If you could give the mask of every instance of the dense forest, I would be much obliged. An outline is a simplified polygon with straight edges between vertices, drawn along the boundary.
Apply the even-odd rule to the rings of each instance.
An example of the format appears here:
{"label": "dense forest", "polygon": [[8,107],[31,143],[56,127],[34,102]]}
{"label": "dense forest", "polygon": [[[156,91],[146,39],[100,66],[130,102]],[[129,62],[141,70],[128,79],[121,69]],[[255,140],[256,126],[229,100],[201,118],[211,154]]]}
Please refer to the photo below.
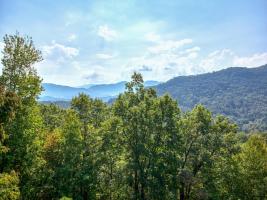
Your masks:
{"label": "dense forest", "polygon": [[[154,88],[145,88],[141,74],[133,73],[131,82],[126,83],[126,91],[119,95],[111,106],[98,99],[93,99],[85,94],[80,94],[72,99],[70,108],[63,109],[53,104],[38,104],[37,97],[42,92],[41,81],[33,65],[42,60],[41,52],[36,49],[31,38],[16,34],[5,36],[2,63],[3,69],[0,81],[0,199],[6,200],[27,199],[65,199],[84,200],[91,199],[108,200],[115,199],[156,200],[223,199],[262,200],[267,199],[267,135],[263,133],[238,133],[238,126],[223,116],[215,116],[201,104],[183,113],[177,102],[168,95],[158,96]],[[240,91],[236,91],[240,99]]]}
{"label": "dense forest", "polygon": [[223,114],[236,122],[243,131],[267,131],[267,65],[255,68],[243,68],[239,67],[225,69],[217,72],[210,73],[192,76],[187,76],[177,77],[170,80],[155,87],[158,93],[161,95],[165,93],[169,93],[174,98],[178,100],[179,104],[183,110],[191,110],[196,104],[201,104],[205,106],[215,114]]}

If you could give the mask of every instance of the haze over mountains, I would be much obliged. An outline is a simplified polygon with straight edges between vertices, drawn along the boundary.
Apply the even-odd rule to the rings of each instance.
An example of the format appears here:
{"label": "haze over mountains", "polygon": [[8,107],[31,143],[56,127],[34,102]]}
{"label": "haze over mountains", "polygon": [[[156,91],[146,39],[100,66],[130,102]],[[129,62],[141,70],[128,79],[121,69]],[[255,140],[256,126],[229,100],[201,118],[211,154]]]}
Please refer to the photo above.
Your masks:
{"label": "haze over mountains", "polygon": [[[107,101],[111,98],[117,97],[116,96],[120,93],[122,93],[125,89],[125,87],[126,81],[121,81],[121,82],[110,84],[93,84],[83,85],[79,87],[73,87],[48,83],[43,83],[43,85],[42,85],[44,89],[40,97],[40,101],[67,101],[69,100],[80,93],[84,93],[89,95],[94,98],[100,98],[105,101]],[[150,86],[154,86],[160,83],[160,82],[150,80],[152,81],[145,81],[145,86],[149,87]]]}

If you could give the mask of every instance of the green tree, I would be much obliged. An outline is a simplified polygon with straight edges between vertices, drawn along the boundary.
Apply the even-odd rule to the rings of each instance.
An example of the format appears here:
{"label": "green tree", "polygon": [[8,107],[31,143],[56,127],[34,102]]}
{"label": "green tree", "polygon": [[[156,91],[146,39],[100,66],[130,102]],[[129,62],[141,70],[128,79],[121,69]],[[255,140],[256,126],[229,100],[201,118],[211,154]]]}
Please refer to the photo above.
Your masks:
{"label": "green tree", "polygon": [[3,84],[9,92],[10,91],[15,92],[18,96],[22,98],[22,100],[28,100],[35,101],[35,99],[40,93],[42,89],[41,86],[41,80],[33,66],[42,60],[41,52],[36,49],[31,38],[27,36],[23,37],[17,33],[14,35],[4,35],[4,44],[5,44],[3,52],[2,65],[4,66],[0,80],[1,84]]}
{"label": "green tree", "polygon": [[132,77],[132,81],[126,84],[127,91],[124,95],[120,95],[114,104],[114,108],[115,116],[122,118],[123,127],[122,134],[124,146],[126,154],[126,175],[127,181],[130,187],[129,195],[130,195],[135,199],[145,199],[146,181],[146,174],[148,163],[147,156],[148,158],[148,152],[146,148],[146,144],[149,136],[147,131],[143,132],[145,127],[144,124],[145,117],[143,114],[148,113],[143,110],[145,106],[144,102],[142,105],[142,109],[140,105],[144,99],[145,91],[143,85],[143,80],[140,74],[135,73]]}
{"label": "green tree", "polygon": [[28,199],[35,198],[34,196],[38,190],[35,186],[39,180],[38,171],[43,162],[41,157],[42,135],[42,121],[36,99],[42,90],[41,85],[41,80],[36,73],[36,71],[33,66],[37,62],[41,61],[41,56],[40,51],[36,50],[30,37],[22,37],[18,33],[15,35],[6,35],[4,38],[4,46],[2,62],[3,66],[3,70],[0,79],[0,83],[5,87],[6,91],[15,93],[21,99],[21,105],[17,111],[14,119],[6,125],[6,132],[10,133],[5,145],[10,149],[3,157],[5,161],[3,169],[6,171],[14,170],[19,173],[21,191],[22,197]]}
{"label": "green tree", "polygon": [[71,110],[67,112],[64,120],[64,124],[62,128],[62,139],[60,145],[60,150],[62,158],[61,159],[62,161],[57,169],[57,175],[60,181],[59,183],[58,190],[60,196],[66,196],[71,197],[75,199],[81,199],[80,192],[81,194],[80,187],[81,176],[82,154],[82,143],[81,124],[78,119],[77,115]]}
{"label": "green tree", "polygon": [[83,199],[94,199],[96,195],[97,191],[98,179],[98,172],[101,164],[100,160],[99,147],[101,138],[98,135],[98,130],[101,126],[101,123],[106,119],[108,114],[107,110],[107,106],[101,100],[97,99],[92,99],[88,96],[84,94],[79,94],[79,96],[73,98],[71,102],[71,108],[76,111],[78,117],[81,124],[81,129],[80,129],[82,136],[82,142],[81,140],[82,148],[82,156],[81,167],[80,172],[82,176],[80,182],[80,190],[82,191],[82,195]]}
{"label": "green tree", "polygon": [[255,134],[250,136],[247,142],[241,145],[241,150],[239,154],[234,155],[230,161],[228,161],[227,165],[224,165],[222,169],[225,171],[223,175],[224,175],[222,184],[226,192],[225,196],[229,199],[245,199],[243,200],[256,199],[263,200],[267,198],[267,144],[263,137],[259,135]]}
{"label": "green tree", "polygon": [[209,181],[208,177],[212,170],[215,162],[217,158],[224,155],[225,151],[229,151],[228,147],[234,145],[233,135],[237,132],[237,128],[235,124],[231,124],[226,118],[220,117],[213,119],[210,112],[202,106],[199,105],[185,115],[180,122],[180,127],[183,134],[182,152],[181,156],[180,175],[180,186],[179,190],[180,196],[180,200],[197,199],[207,199],[209,195],[207,190]]}
{"label": "green tree", "polygon": [[123,171],[126,165],[125,158],[125,153],[123,150],[123,145],[121,136],[122,132],[122,122],[120,118],[113,116],[103,122],[98,134],[101,139],[98,151],[100,166],[98,173],[99,185],[100,188],[99,193],[100,199],[110,199],[108,200],[117,199],[127,199],[127,183],[126,183]]}
{"label": "green tree", "polygon": [[129,186],[128,195],[130,198],[137,199],[160,199],[169,197],[168,189],[173,189],[169,183],[173,183],[174,178],[168,178],[177,175],[171,169],[175,166],[177,153],[176,150],[179,143],[179,135],[176,124],[180,112],[176,102],[172,100],[169,96],[165,96],[158,98],[155,91],[150,88],[148,89],[144,88],[142,76],[140,74],[134,73],[132,77],[132,81],[126,84],[127,91],[122,95],[121,94],[114,103],[114,114],[121,119],[122,123],[122,132],[121,130],[122,143],[124,147],[126,166],[125,165],[126,180]]}

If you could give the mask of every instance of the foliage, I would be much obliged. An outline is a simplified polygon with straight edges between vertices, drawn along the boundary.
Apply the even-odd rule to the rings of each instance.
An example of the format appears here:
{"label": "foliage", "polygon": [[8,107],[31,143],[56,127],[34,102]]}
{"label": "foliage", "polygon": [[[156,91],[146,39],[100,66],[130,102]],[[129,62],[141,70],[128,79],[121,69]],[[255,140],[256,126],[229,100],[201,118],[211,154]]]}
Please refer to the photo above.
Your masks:
{"label": "foliage", "polygon": [[4,164],[1,168],[4,171],[9,171],[14,170],[19,174],[21,194],[30,199],[27,195],[32,195],[37,188],[33,187],[38,179],[38,170],[44,160],[40,157],[42,138],[42,121],[36,99],[41,91],[41,79],[37,76],[36,71],[33,67],[34,64],[42,59],[39,51],[35,49],[33,42],[30,37],[21,37],[18,33],[15,35],[5,35],[4,40],[5,46],[4,46],[2,62],[3,66],[3,70],[0,81],[3,86],[8,93],[13,93],[19,98],[21,103],[20,107],[16,110],[16,114],[12,121],[4,123],[5,131],[8,135],[4,145],[9,149],[1,158]]}
{"label": "foliage", "polygon": [[19,179],[17,175],[14,171],[11,171],[11,173],[0,173],[0,199],[3,200],[10,200],[10,199],[14,200],[18,200],[20,197],[20,193],[18,183],[19,185]]}
{"label": "foliage", "polygon": [[2,86],[0,86],[0,154],[5,153],[8,151],[8,147],[5,144],[6,141],[5,141],[8,137],[8,135],[5,130],[5,127],[7,123],[11,122],[11,121],[15,116],[16,111],[19,106],[20,101],[19,100],[19,99],[15,93],[7,91],[4,90],[6,89]]}
{"label": "foliage", "polygon": [[224,190],[223,196],[228,198],[233,199],[237,198],[246,200],[251,199],[267,199],[267,144],[263,137],[256,134],[252,134],[249,138],[247,142],[241,145],[241,149],[239,153],[230,158],[226,163],[228,165],[221,166],[223,170],[223,176],[225,176],[220,179],[223,181]]}
{"label": "foliage", "polygon": [[24,100],[30,101],[30,100],[34,101],[35,98],[40,94],[41,90],[41,79],[37,75],[36,71],[33,67],[34,64],[42,60],[41,52],[35,48],[32,40],[29,36],[24,37],[20,36],[17,32],[16,35],[5,35],[4,40],[4,44],[5,44],[3,52],[2,65],[4,66],[1,77],[0,82],[6,87],[8,91],[14,92]]}
{"label": "foliage", "polygon": [[126,84],[126,91],[117,98],[111,106],[98,99],[93,99],[83,93],[73,98],[68,109],[62,109],[55,104],[41,105],[37,104],[37,97],[41,89],[40,80],[32,65],[41,59],[40,52],[34,48],[32,41],[17,34],[13,36],[6,36],[3,62],[4,66],[0,91],[0,143],[1,147],[0,172],[0,199],[72,199],[83,200],[94,199],[98,200],[109,199],[159,200],[163,199],[178,200],[221,199],[267,199],[267,134],[239,134],[237,126],[224,116],[215,116],[206,108],[202,105],[197,105],[185,112],[180,109],[176,101],[168,95],[158,96],[155,90],[151,88],[145,88],[141,74],[134,73],[131,81]]}
{"label": "foliage", "polygon": [[66,115],[65,114],[65,110],[55,104],[40,104],[40,113],[41,111],[42,120],[46,129],[48,129],[48,131],[52,131],[57,128],[58,128],[63,124],[63,120],[62,116]]}

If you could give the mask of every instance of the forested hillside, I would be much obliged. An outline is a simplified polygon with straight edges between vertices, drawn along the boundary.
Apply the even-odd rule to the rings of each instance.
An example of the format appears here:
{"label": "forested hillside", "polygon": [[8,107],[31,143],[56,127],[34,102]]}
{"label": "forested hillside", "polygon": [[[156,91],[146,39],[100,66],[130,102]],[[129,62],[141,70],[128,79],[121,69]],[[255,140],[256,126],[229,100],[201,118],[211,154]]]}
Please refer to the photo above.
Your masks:
{"label": "forested hillside", "polygon": [[41,80],[33,66],[42,60],[42,53],[36,49],[31,38],[17,35],[5,35],[2,63],[3,69],[0,81],[0,200],[16,200],[20,199],[31,200],[67,200],[128,200],[196,200],[223,199],[262,200],[267,199],[267,135],[263,133],[255,133],[243,134],[238,132],[237,125],[223,116],[214,116],[205,106],[199,105],[183,113],[176,101],[168,95],[158,96],[154,89],[144,87],[144,82],[141,74],[133,73],[131,81],[126,83],[126,91],[118,96],[112,105],[108,105],[101,100],[91,98],[85,94],[80,94],[72,99],[70,108],[63,109],[53,104],[46,105],[38,103],[37,98],[42,91]]}
{"label": "forested hillside", "polygon": [[202,104],[211,110],[215,114],[222,114],[227,116],[238,124],[242,130],[262,130],[260,131],[267,130],[267,65],[256,68],[230,68],[216,72],[193,76],[176,77],[155,87],[158,93],[161,95],[165,93],[169,93],[174,98],[178,100],[179,105],[184,110],[189,110],[198,104]]}

